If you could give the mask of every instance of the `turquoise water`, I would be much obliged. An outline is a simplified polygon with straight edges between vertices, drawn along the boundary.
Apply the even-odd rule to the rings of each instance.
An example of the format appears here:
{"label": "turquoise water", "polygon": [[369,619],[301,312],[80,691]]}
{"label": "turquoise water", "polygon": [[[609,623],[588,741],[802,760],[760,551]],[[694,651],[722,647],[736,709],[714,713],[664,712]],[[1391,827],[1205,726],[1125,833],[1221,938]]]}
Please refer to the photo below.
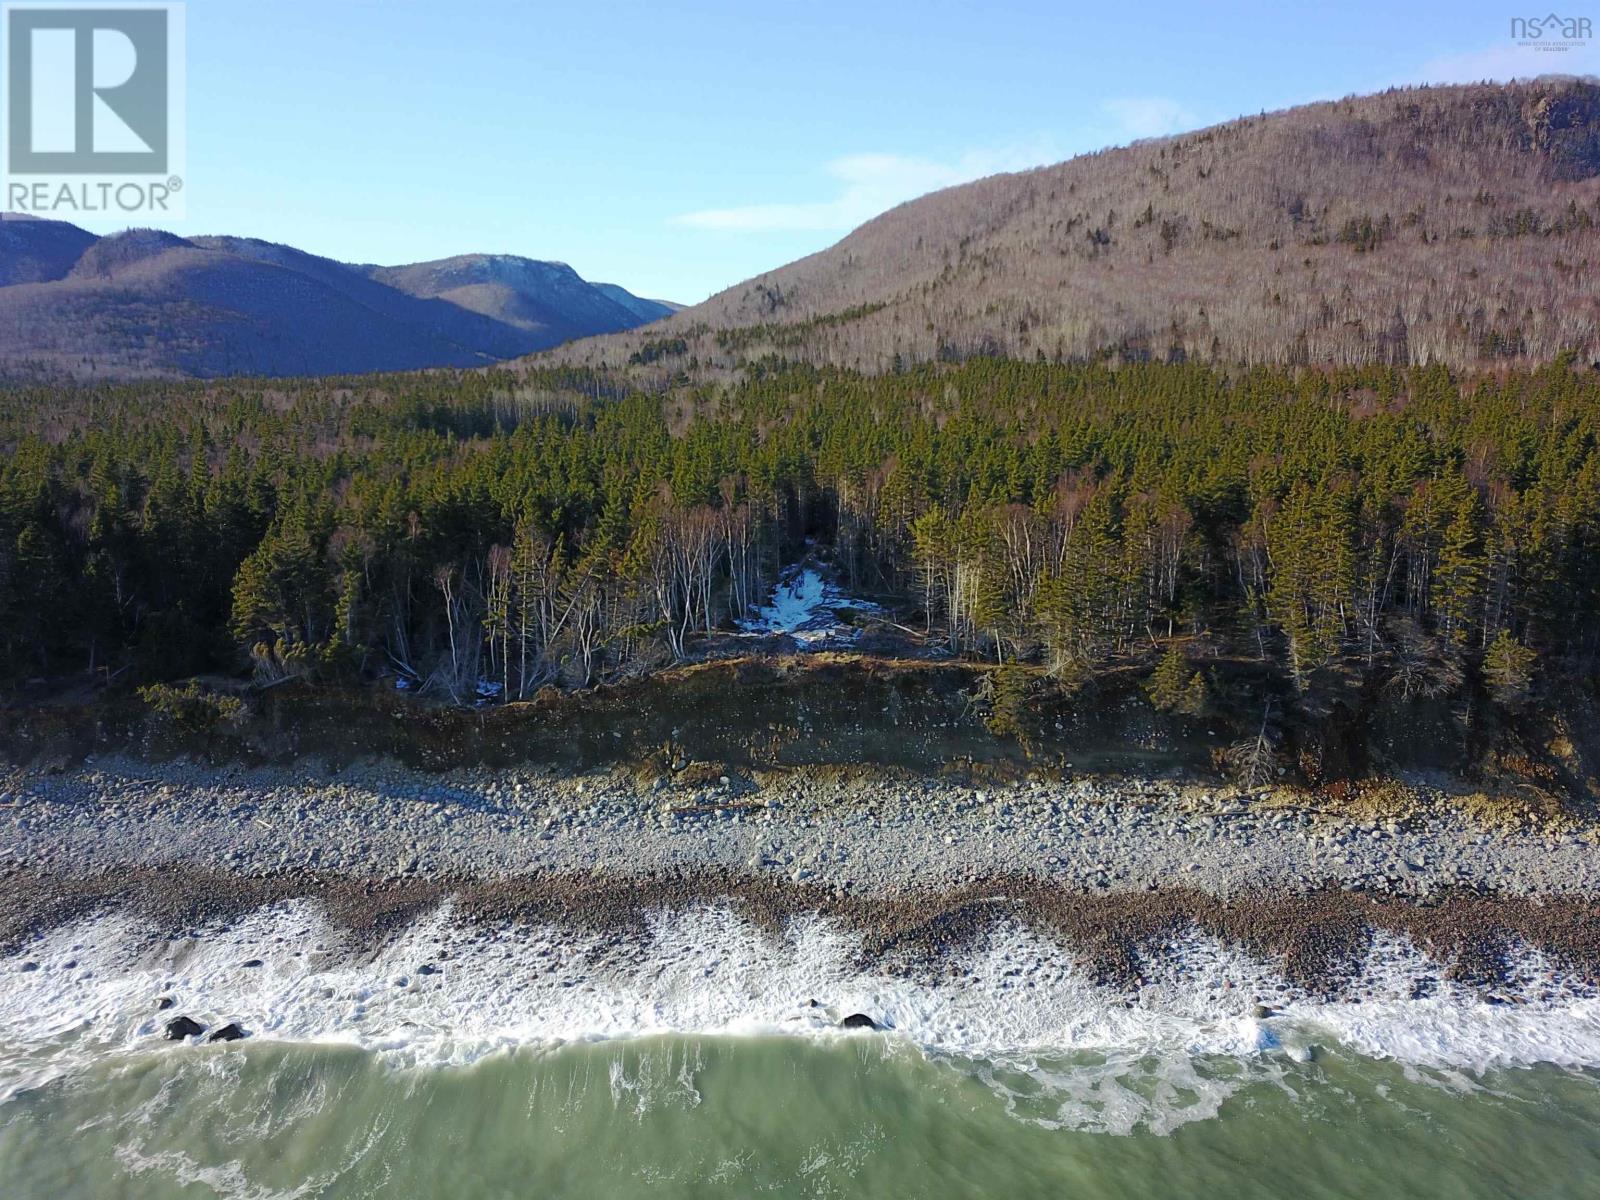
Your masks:
{"label": "turquoise water", "polygon": [[111,1057],[0,1104],[0,1193],[10,1200],[75,1198],[528,1197],[1192,1197],[1592,1197],[1600,1193],[1600,1079],[1590,1072],[1541,1067],[1472,1074],[1411,1069],[1330,1049],[1311,1062],[1218,1058],[1112,1061],[1089,1053],[1017,1064],[929,1054],[888,1036],[840,1038],[668,1036],[499,1053],[467,1066],[397,1067],[373,1051],[263,1043],[230,1047],[165,1047]]}
{"label": "turquoise water", "polygon": [[[1395,935],[1379,935],[1333,996],[1308,994],[1250,953],[1194,930],[1143,950],[1135,990],[1090,975],[1073,949],[1022,925],[998,924],[949,961],[907,970],[866,956],[852,931],[811,915],[769,931],[717,905],[654,914],[642,939],[622,944],[568,927],[465,925],[444,905],[370,949],[317,956],[340,937],[317,906],[295,901],[173,938],[131,913],[85,917],[0,958],[0,1200],[383,1198],[872,1197],[1391,1198],[1587,1198],[1600,1195],[1600,995],[1533,947],[1520,948],[1492,995],[1449,979],[1444,965]],[[250,1037],[228,1045],[166,1042],[164,1022],[181,1012],[211,1029],[238,1021]],[[891,1033],[841,1033],[842,1017],[872,1013]]]}

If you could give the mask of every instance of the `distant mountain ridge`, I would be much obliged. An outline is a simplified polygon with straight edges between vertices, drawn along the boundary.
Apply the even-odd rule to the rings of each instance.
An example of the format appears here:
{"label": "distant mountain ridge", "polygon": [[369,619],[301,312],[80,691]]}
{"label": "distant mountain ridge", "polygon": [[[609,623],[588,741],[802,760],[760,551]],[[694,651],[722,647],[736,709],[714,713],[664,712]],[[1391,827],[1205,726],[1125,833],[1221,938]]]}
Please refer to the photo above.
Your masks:
{"label": "distant mountain ridge", "polygon": [[983,354],[1046,360],[1177,360],[1288,365],[1441,364],[1471,369],[1549,361],[1564,350],[1600,360],[1600,81],[1548,76],[1516,84],[1405,88],[1234,120],[1211,128],[1089,154],[1049,167],[986,178],[912,200],[864,224],[832,247],[727,289],[644,330],[580,341],[532,361],[624,367],[657,379],[734,372],[769,357],[880,372],[910,363]]}
{"label": "distant mountain ridge", "polygon": [[[616,285],[587,283],[566,263],[534,260],[507,255],[472,254],[396,267],[362,267],[374,280],[416,297],[441,299],[531,333],[582,328],[628,328],[670,315],[677,307],[637,297]],[[584,334],[571,333],[560,340]]]}
{"label": "distant mountain ridge", "polygon": [[675,312],[675,306],[638,297],[615,285],[588,283],[566,264],[502,255],[479,254],[394,267],[348,264],[259,239],[229,236],[184,237],[143,228],[101,238],[64,222],[9,218],[0,221],[0,376],[106,378],[242,375],[311,375],[489,365],[590,335],[626,330]]}

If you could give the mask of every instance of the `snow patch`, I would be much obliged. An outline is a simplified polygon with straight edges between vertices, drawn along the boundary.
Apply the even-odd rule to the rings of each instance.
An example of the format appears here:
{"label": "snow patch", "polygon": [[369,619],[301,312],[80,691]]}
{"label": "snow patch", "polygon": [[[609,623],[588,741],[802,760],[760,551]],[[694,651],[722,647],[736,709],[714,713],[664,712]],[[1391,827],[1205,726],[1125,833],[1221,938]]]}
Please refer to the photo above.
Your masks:
{"label": "snow patch", "polygon": [[739,622],[740,629],[747,634],[763,636],[784,635],[811,649],[817,649],[852,644],[862,632],[841,618],[839,611],[882,612],[880,605],[850,595],[814,565],[792,564],[783,569],[768,604],[755,609],[750,616]]}

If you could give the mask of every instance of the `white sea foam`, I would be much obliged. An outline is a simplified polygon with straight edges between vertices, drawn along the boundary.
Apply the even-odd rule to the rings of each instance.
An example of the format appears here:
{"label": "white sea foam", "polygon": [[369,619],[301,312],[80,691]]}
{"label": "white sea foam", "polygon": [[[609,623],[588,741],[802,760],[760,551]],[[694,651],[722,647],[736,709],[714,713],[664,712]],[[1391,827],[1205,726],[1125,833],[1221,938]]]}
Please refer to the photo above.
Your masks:
{"label": "white sea foam", "polygon": [[[842,1016],[861,1011],[887,1026],[896,1043],[957,1066],[1000,1092],[1021,1120],[1123,1132],[1142,1126],[1157,1131],[1210,1115],[1245,1081],[1279,1077],[1314,1043],[1446,1074],[1531,1064],[1600,1065],[1600,1001],[1566,982],[1531,950],[1499,1004],[1447,981],[1440,966],[1401,938],[1380,934],[1344,1002],[1314,1001],[1244,952],[1195,932],[1150,955],[1135,994],[1101,986],[1060,945],[1018,926],[1000,926],[937,976],[860,966],[855,937],[819,917],[797,919],[777,938],[722,908],[655,914],[644,946],[621,946],[566,929],[515,927],[493,932],[458,921],[447,904],[407,928],[372,956],[341,955],[339,934],[308,901],[253,913],[227,929],[163,943],[138,918],[122,913],[68,925],[0,962],[0,1099],[110,1054],[229,1052],[172,1046],[163,1039],[166,1020],[185,1013],[212,1028],[236,1020],[253,1039],[363,1046],[401,1067],[471,1063],[505,1048],[665,1033],[788,1034],[827,1039],[862,1036],[838,1030]],[[1283,1010],[1265,1021],[1252,1017],[1257,1002]],[[692,1069],[675,1085],[692,1094]],[[638,1085],[618,1077],[614,1092]]]}
{"label": "white sea foam", "polygon": [[1387,1058],[1411,1065],[1440,1069],[1462,1068],[1475,1072],[1540,1063],[1572,1067],[1600,1066],[1600,1000],[1585,989],[1570,989],[1552,964],[1536,951],[1525,947],[1517,954],[1507,987],[1498,990],[1492,1001],[1477,992],[1440,980],[1440,968],[1407,940],[1382,932],[1375,937],[1362,974],[1365,997],[1356,1003],[1299,1005],[1294,1018],[1308,1034],[1370,1057]]}

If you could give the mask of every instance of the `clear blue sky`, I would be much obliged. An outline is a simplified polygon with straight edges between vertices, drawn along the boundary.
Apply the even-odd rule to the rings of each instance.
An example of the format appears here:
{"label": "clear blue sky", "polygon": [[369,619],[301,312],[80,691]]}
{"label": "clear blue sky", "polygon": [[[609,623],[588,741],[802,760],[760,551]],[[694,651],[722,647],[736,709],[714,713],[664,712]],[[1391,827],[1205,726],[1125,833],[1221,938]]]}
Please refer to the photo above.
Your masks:
{"label": "clear blue sky", "polygon": [[566,260],[587,278],[617,282],[643,294],[689,302],[831,243],[872,214],[938,185],[1268,109],[1404,83],[1597,70],[1597,45],[1567,55],[1518,49],[1509,32],[1514,3],[1342,3],[1292,11],[1278,4],[1079,4],[1048,0],[855,0],[648,0],[464,0],[426,4],[389,0],[189,0],[187,218],[177,232],[252,234],[349,260],[395,263],[481,250]]}

